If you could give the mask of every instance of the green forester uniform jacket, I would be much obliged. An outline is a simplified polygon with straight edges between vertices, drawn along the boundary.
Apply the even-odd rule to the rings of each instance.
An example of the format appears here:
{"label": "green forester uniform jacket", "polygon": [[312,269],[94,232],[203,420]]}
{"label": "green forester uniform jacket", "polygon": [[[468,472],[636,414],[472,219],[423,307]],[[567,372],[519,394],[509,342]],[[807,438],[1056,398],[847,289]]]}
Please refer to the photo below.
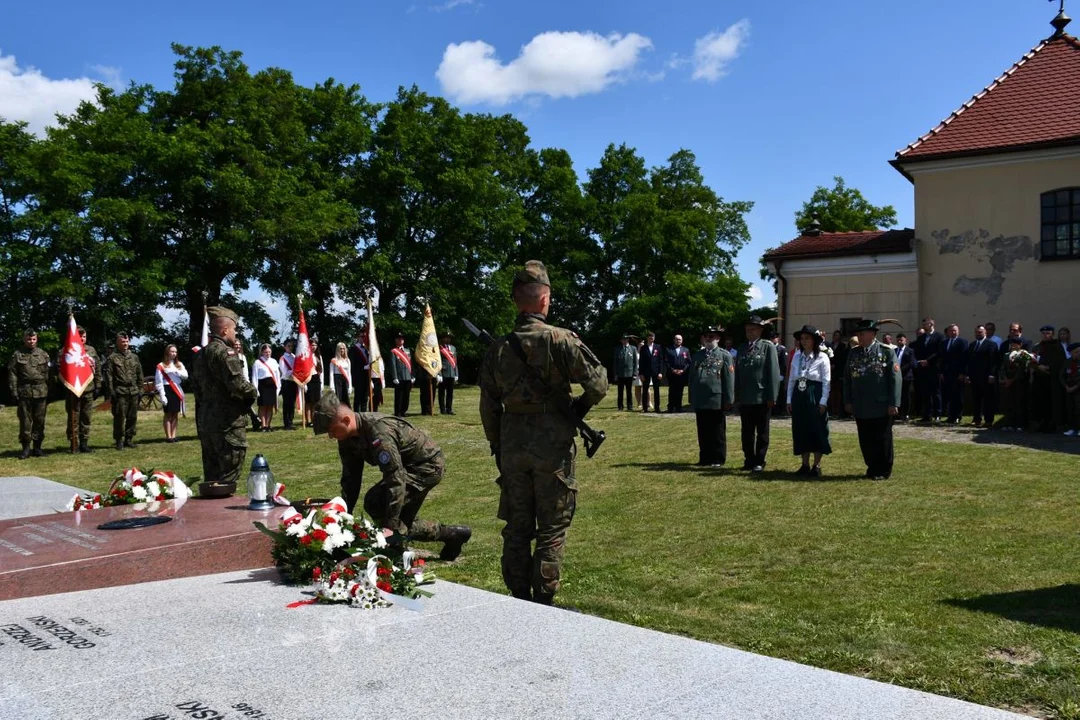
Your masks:
{"label": "green forester uniform jacket", "polygon": [[843,378],[843,392],[844,402],[853,406],[853,414],[858,419],[880,418],[888,415],[888,407],[899,407],[901,402],[902,378],[899,365],[891,348],[876,340],[867,348],[854,348],[850,350]]}
{"label": "green forester uniform jacket", "polygon": [[625,347],[621,345],[615,349],[613,359],[613,375],[616,379],[625,378],[633,378],[638,375],[639,363],[639,353],[637,348],[633,345],[628,344]]}
{"label": "green forester uniform jacket", "polygon": [[734,362],[730,354],[722,348],[718,347],[714,349],[701,349],[693,355],[689,372],[690,396],[694,410],[723,410],[734,402],[735,387],[734,376]]}
{"label": "green forester uniform jacket", "polygon": [[780,369],[775,345],[768,340],[760,339],[752,343],[744,344],[738,351],[735,363],[735,392],[736,402],[740,405],[758,405],[776,401],[780,387]]}

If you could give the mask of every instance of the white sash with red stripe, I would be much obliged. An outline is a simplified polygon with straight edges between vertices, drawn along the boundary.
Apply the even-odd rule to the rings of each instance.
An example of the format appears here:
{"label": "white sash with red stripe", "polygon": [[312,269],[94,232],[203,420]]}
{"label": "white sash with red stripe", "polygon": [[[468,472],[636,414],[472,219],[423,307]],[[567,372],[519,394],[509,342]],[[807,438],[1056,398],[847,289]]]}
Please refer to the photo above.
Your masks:
{"label": "white sash with red stripe", "polygon": [[182,390],[174,381],[171,376],[162,363],[158,363],[157,368],[164,380],[178,397],[182,403],[184,400],[185,396]]}
{"label": "white sash with red stripe", "polygon": [[274,382],[276,388],[280,391],[280,381],[277,373],[275,372],[273,367],[266,362],[266,360],[260,357],[258,360],[267,370],[271,378]]}

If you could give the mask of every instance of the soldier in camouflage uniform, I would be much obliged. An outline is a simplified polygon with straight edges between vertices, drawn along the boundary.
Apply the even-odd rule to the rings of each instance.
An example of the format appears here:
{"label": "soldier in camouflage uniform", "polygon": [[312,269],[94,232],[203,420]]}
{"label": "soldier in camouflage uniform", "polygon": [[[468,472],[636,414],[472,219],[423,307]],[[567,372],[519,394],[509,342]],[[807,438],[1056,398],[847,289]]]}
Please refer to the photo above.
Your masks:
{"label": "soldier in camouflage uniform", "polygon": [[[581,384],[585,393],[572,403],[580,417],[604,397],[609,387],[604,366],[574,333],[545,323],[550,304],[550,284],[544,264],[530,260],[513,279],[513,298],[519,312],[513,333],[497,340],[487,349],[480,375],[481,394],[480,412],[486,435],[501,473],[499,518],[505,521],[502,567],[504,581],[514,597],[551,605],[559,586],[567,532],[576,507],[575,454],[576,424],[559,408],[570,399],[572,382]],[[515,335],[527,363],[534,371],[527,369],[513,345]],[[557,406],[553,393],[562,395]]]}
{"label": "soldier in camouflage uniform", "polygon": [[249,412],[258,395],[258,389],[249,382],[243,361],[234,346],[238,317],[235,312],[225,307],[211,307],[206,309],[210,320],[211,338],[209,343],[197,353],[194,364],[195,374],[199,387],[197,422],[203,461],[204,483],[231,483],[234,489],[245,459],[247,446],[246,431]]}
{"label": "soldier in camouflage uniform", "polygon": [[19,438],[22,448],[19,459],[25,459],[30,456],[32,442],[34,457],[40,457],[47,409],[48,383],[50,368],[50,362],[47,354],[37,346],[38,338],[36,331],[28,329],[24,334],[24,348],[15,351],[9,364],[8,373],[9,389],[12,400],[17,403],[19,424]]}
{"label": "soldier in camouflage uniform", "polygon": [[[92,452],[88,444],[94,398],[101,381],[101,362],[96,349],[86,343],[86,330],[79,325],[77,332],[84,349],[84,353],[89,359],[94,371],[93,379],[84,389],[82,394],[77,397],[69,391],[65,393],[65,406],[69,420],[73,412],[77,414],[77,425],[78,451],[82,453],[88,453]],[[67,438],[70,444],[72,440],[72,429],[70,420],[67,424]],[[56,366],[59,367],[59,357]]]}
{"label": "soldier in camouflage uniform", "polygon": [[440,559],[455,560],[471,536],[471,528],[447,525],[417,517],[426,496],[442,479],[445,467],[443,452],[426,432],[414,427],[404,419],[377,413],[355,413],[331,391],[321,397],[314,414],[313,427],[315,434],[328,433],[331,439],[337,440],[342,469],[341,486],[343,497],[351,512],[359,498],[365,462],[379,467],[383,477],[364,496],[364,511],[389,534],[407,535],[413,541],[443,541]]}
{"label": "soldier in camouflage uniform", "polygon": [[121,450],[125,447],[134,448],[135,444],[133,439],[136,433],[138,403],[143,384],[142,368],[138,356],[129,350],[130,341],[127,333],[118,333],[116,337],[116,350],[107,360],[104,372],[107,377],[107,384],[110,389],[113,419],[113,435],[117,450]]}
{"label": "soldier in camouflage uniform", "polygon": [[849,351],[843,378],[843,392],[846,411],[855,416],[860,447],[867,467],[865,477],[875,480],[887,480],[891,475],[894,460],[893,443],[893,422],[898,413],[901,400],[902,378],[899,364],[891,347],[884,345],[877,340],[878,323],[867,319],[856,328],[859,344]]}

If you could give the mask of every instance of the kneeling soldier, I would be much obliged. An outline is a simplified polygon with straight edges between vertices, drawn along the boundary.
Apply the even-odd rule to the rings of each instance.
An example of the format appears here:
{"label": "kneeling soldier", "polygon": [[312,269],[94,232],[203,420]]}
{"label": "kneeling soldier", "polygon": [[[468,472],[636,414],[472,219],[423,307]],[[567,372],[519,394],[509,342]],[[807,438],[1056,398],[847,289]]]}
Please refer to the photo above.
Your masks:
{"label": "kneeling soldier", "polygon": [[440,559],[455,560],[472,534],[468,526],[453,526],[416,518],[429,491],[441,481],[445,466],[443,452],[427,434],[403,419],[376,413],[355,413],[331,392],[323,394],[315,409],[313,422],[314,434],[326,433],[337,442],[342,466],[341,493],[352,513],[359,499],[365,462],[379,467],[384,477],[365,494],[364,511],[386,531],[408,536],[414,541],[443,541]]}

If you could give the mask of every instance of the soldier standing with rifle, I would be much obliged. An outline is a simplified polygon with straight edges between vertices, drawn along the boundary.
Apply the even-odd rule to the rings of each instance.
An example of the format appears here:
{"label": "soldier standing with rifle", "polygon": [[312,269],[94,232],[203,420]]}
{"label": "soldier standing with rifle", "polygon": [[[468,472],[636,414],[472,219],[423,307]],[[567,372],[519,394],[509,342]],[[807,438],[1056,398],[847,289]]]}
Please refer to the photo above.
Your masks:
{"label": "soldier standing with rifle", "polygon": [[[492,343],[485,354],[480,375],[481,394],[480,412],[486,436],[501,473],[499,518],[504,520],[502,564],[503,579],[514,597],[551,605],[559,586],[567,532],[576,507],[575,436],[585,414],[604,397],[608,388],[607,373],[598,359],[573,332],[546,324],[552,291],[544,263],[530,260],[514,277],[512,296],[519,313],[514,331]],[[583,385],[583,395],[571,401],[571,382]]]}
{"label": "soldier standing with rifle", "polygon": [[198,421],[204,472],[204,483],[231,483],[233,492],[245,459],[247,446],[246,435],[247,419],[251,407],[258,397],[258,390],[247,378],[241,358],[233,345],[239,318],[231,309],[224,307],[211,307],[206,310],[210,320],[211,340],[196,356],[194,366],[200,388]]}

